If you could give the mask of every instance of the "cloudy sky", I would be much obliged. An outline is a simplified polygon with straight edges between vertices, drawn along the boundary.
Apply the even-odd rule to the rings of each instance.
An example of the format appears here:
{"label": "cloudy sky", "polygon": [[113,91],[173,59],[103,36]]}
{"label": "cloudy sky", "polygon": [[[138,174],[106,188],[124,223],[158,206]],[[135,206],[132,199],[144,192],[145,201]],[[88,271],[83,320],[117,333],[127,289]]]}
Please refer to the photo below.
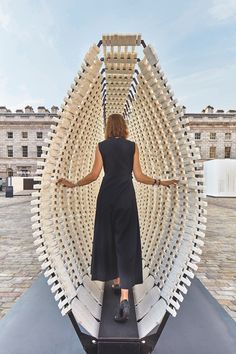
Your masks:
{"label": "cloudy sky", "polygon": [[113,2],[108,0],[0,0],[0,105],[6,106],[13,111],[18,108],[23,108],[29,104],[35,109],[41,104],[48,108],[54,105],[61,106],[67,91],[80,67],[81,63],[86,52],[93,43],[97,44],[103,34],[112,33],[140,33],[146,43],[150,43],[155,49],[163,69],[179,103],[186,106],[188,112],[199,112],[209,104],[219,109],[236,109],[236,92],[235,88],[236,74],[236,0],[121,0]]}

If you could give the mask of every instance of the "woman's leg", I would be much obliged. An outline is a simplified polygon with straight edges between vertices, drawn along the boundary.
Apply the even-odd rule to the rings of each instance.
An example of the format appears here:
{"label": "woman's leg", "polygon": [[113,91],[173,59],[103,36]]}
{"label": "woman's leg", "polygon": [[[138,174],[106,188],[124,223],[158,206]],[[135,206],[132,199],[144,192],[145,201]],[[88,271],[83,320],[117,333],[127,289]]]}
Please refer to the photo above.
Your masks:
{"label": "woman's leg", "polygon": [[121,291],[120,302],[118,306],[117,307],[116,312],[114,317],[115,321],[122,322],[123,322],[129,319],[130,308],[129,297],[129,289],[123,289],[122,287]]}
{"label": "woman's leg", "polygon": [[127,299],[125,300],[129,300],[129,290],[127,289],[121,289],[121,292],[120,303],[121,301]]}
{"label": "woman's leg", "polygon": [[[121,289],[121,291],[120,302],[125,299],[129,300],[129,289]],[[118,277],[113,280],[113,285],[118,284],[120,284],[120,277]]]}
{"label": "woman's leg", "polygon": [[120,278],[118,277],[113,280],[113,284],[115,285],[120,283]]}
{"label": "woman's leg", "polygon": [[[121,289],[121,291],[120,302],[125,299],[129,300],[129,292],[128,294],[129,290],[130,289]],[[113,280],[113,285],[118,284],[120,284],[120,277],[118,277]]]}

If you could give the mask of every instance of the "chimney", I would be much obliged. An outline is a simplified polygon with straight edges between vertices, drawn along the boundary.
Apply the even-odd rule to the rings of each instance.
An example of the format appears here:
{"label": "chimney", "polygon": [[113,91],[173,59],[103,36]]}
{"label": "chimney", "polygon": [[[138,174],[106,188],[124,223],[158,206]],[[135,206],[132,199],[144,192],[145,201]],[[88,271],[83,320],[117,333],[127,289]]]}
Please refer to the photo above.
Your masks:
{"label": "chimney", "polygon": [[39,114],[40,113],[46,113],[46,110],[44,106],[38,106],[37,110]]}
{"label": "chimney", "polygon": [[7,113],[7,108],[4,106],[0,106],[0,113]]}
{"label": "chimney", "polygon": [[29,105],[25,107],[25,113],[34,113],[34,111],[32,107],[33,106],[29,106]]}
{"label": "chimney", "polygon": [[57,114],[57,113],[59,109],[57,106],[52,106],[51,109],[51,113],[56,114]]}
{"label": "chimney", "polygon": [[213,107],[209,105],[205,108],[204,113],[214,113],[214,107]]}

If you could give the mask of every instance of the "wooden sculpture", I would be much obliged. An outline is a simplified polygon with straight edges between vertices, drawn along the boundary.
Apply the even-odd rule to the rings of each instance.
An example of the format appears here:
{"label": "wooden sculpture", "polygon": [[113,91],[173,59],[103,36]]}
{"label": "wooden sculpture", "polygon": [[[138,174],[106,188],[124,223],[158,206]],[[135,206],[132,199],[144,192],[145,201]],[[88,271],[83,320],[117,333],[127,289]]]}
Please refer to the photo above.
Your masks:
{"label": "wooden sculpture", "polygon": [[[121,113],[127,121],[129,129],[129,139],[138,142],[142,168],[148,175],[164,179],[176,178],[180,180],[178,188],[170,188],[152,187],[139,183],[133,179],[138,203],[143,259],[144,283],[133,287],[133,294],[138,332],[138,339],[142,339],[155,332],[162,322],[166,313],[175,316],[197,270],[206,229],[206,209],[207,203],[204,199],[203,166],[198,160],[200,156],[182,108],[177,102],[162,70],[157,56],[151,46],[145,44],[140,35],[115,35],[102,35],[102,40],[89,49],[65,99],[59,116],[53,119],[50,131],[45,139],[35,181],[32,204],[32,224],[34,241],[41,266],[62,315],[71,314],[77,323],[84,328],[94,341],[98,338],[103,300],[104,283],[90,280],[89,272],[95,211],[96,199],[102,176],[91,184],[72,189],[54,185],[51,180],[63,177],[75,182],[90,172],[92,166],[96,144],[104,139],[104,129],[107,117],[112,113]],[[138,58],[138,51],[143,54],[142,58]]]}

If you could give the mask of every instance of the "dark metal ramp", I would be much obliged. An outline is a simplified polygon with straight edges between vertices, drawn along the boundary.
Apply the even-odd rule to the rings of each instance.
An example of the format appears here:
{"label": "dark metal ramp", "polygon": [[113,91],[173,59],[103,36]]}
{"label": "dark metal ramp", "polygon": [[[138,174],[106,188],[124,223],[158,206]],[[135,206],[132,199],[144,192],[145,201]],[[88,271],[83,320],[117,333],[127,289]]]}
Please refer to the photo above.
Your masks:
{"label": "dark metal ramp", "polygon": [[105,340],[109,338],[116,339],[122,339],[127,338],[134,339],[138,339],[138,332],[135,311],[134,306],[133,294],[131,290],[129,294],[130,310],[130,317],[128,321],[124,323],[119,323],[114,320],[115,309],[119,303],[120,296],[114,294],[111,286],[112,282],[107,282],[105,285],[102,314],[101,317],[101,321],[99,333],[99,340]]}
{"label": "dark metal ramp", "polygon": [[[68,316],[62,317],[56,303],[53,298],[44,276],[41,273],[29,289],[17,300],[15,304],[4,317],[0,322],[0,350],[1,354],[50,354],[54,353],[59,354],[84,354],[85,352],[81,344]],[[176,318],[170,317],[167,322],[153,353],[158,354],[235,354],[236,342],[236,324],[224,309],[212,296],[199,280],[196,276],[193,280],[188,292]],[[111,350],[109,354],[114,354]]]}
{"label": "dark metal ramp", "polygon": [[140,353],[140,345],[138,337],[138,332],[135,312],[134,307],[134,302],[133,295],[132,291],[129,292],[130,312],[130,317],[128,321],[124,323],[119,323],[114,320],[114,316],[116,308],[119,304],[120,296],[114,294],[111,287],[112,281],[106,282],[104,292],[103,302],[103,306],[101,318],[101,322],[99,331],[98,346],[98,354],[111,354],[120,353],[125,354]]}

